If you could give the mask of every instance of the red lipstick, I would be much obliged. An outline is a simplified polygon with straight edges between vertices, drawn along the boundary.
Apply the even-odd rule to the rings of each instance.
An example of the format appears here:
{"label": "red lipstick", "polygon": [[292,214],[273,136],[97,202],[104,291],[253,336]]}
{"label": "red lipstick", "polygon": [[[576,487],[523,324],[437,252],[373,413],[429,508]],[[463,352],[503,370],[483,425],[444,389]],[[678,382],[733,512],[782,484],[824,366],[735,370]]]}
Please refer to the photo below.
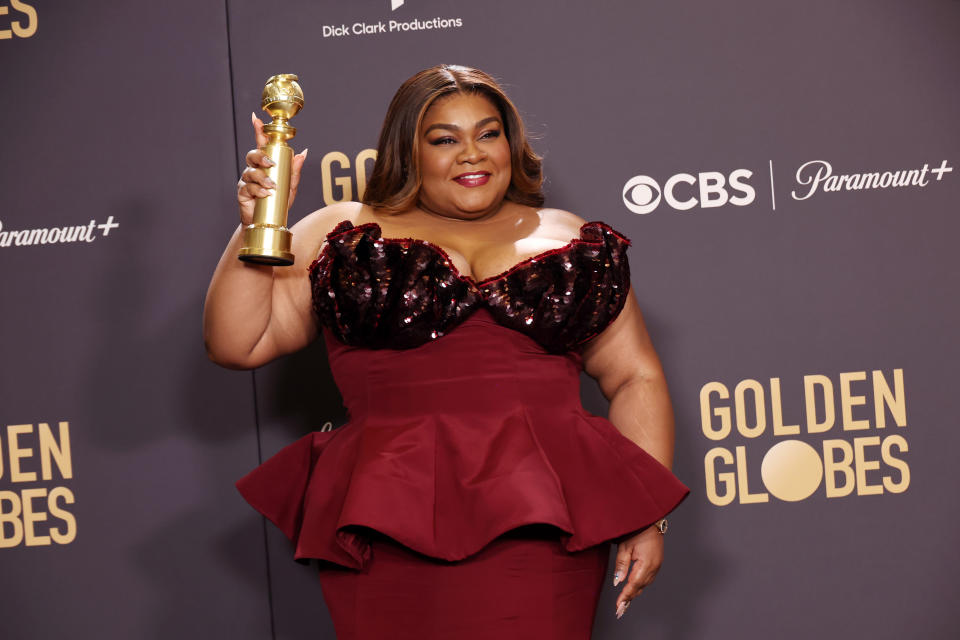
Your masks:
{"label": "red lipstick", "polygon": [[475,172],[470,172],[462,174],[453,179],[462,186],[467,187],[476,187],[484,185],[489,181],[490,173],[485,171],[479,171]]}

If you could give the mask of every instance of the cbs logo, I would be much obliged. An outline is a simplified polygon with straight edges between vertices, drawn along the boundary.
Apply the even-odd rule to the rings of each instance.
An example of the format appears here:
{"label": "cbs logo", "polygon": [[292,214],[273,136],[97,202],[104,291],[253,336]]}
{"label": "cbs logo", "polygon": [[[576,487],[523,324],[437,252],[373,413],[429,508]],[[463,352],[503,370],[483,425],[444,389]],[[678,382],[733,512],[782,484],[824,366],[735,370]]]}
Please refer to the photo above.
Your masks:
{"label": "cbs logo", "polygon": [[622,192],[623,204],[631,211],[638,214],[646,214],[655,210],[663,199],[674,210],[684,211],[699,206],[703,208],[715,208],[729,203],[736,206],[747,206],[755,200],[756,194],[755,189],[746,182],[754,173],[747,169],[736,169],[727,176],[719,172],[708,171],[699,173],[695,176],[687,173],[679,173],[672,176],[665,182],[662,188],[656,180],[646,175],[635,176],[627,181]]}

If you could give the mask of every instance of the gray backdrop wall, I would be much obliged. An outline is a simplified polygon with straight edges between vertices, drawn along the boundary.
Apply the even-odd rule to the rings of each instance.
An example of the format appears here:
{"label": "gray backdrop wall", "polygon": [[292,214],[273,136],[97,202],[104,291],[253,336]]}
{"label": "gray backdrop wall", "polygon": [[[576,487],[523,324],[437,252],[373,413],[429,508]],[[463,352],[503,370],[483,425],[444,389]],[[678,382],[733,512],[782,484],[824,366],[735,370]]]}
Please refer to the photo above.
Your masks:
{"label": "gray backdrop wall", "polygon": [[[221,370],[205,360],[199,318],[208,278],[235,223],[234,184],[252,138],[248,122],[267,76],[297,72],[307,97],[294,146],[311,150],[292,220],[333,201],[358,197],[387,102],[403,78],[441,61],[481,67],[500,78],[523,113],[546,163],[548,204],[607,222],[630,237],[633,283],[667,372],[677,416],[677,472],[694,493],[671,519],[666,562],[657,581],[619,622],[613,616],[614,589],[606,588],[595,626],[595,638],[955,638],[960,630],[954,609],[960,566],[956,460],[960,448],[954,370],[960,357],[956,204],[960,198],[960,4],[954,0],[592,2],[395,0],[254,2],[0,0],[0,114],[4,136],[0,200],[0,633],[5,638],[333,638],[314,570],[293,563],[288,542],[249,509],[232,487],[235,479],[304,432],[345,421],[320,345],[251,373]],[[582,396],[590,411],[606,413],[603,396],[586,377]]]}

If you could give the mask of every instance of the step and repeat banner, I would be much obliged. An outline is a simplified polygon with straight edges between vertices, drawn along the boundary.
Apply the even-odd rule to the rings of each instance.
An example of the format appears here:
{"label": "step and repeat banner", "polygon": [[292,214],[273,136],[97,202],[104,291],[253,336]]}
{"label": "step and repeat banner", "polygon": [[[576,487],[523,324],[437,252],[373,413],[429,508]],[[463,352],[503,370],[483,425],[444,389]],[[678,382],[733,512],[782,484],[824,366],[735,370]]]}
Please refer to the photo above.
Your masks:
{"label": "step and repeat banner", "polygon": [[[960,4],[952,0],[813,2],[442,1],[438,0],[147,2],[0,0],[0,113],[4,134],[0,188],[0,632],[4,638],[335,638],[314,568],[293,563],[291,544],[243,503],[232,483],[260,461],[309,431],[341,426],[346,419],[321,343],[250,373],[224,370],[207,361],[201,337],[202,304],[210,275],[237,220],[234,191],[265,79],[275,73],[298,73],[306,97],[293,145],[311,148],[291,222],[326,204],[361,197],[388,102],[403,79],[438,62],[476,66],[499,78],[522,113],[545,165],[547,204],[608,223],[631,238],[633,286],[666,370],[677,419],[676,472],[694,491],[671,518],[666,560],[657,580],[618,622],[612,613],[616,590],[606,586],[594,627],[594,638],[869,638],[956,638],[960,515],[954,496],[960,440],[957,406],[960,161]],[[607,404],[591,379],[584,377],[583,404],[603,415]]]}

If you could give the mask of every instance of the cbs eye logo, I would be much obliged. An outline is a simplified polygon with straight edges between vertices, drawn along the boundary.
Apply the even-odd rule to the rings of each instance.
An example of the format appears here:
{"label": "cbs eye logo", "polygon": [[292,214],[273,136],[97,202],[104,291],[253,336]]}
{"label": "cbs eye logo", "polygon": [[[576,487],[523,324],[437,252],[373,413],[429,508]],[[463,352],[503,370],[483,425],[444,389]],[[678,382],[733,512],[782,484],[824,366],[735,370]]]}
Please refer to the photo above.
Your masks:
{"label": "cbs eye logo", "polygon": [[687,173],[679,173],[672,176],[662,186],[650,176],[642,175],[634,176],[625,183],[622,193],[624,205],[631,211],[638,214],[646,214],[655,210],[663,199],[675,210],[684,211],[698,206],[702,208],[713,208],[731,204],[737,206],[747,206],[755,200],[756,194],[755,189],[746,182],[754,173],[747,169],[737,169],[726,176],[719,172],[708,171],[699,173],[695,176]]}

